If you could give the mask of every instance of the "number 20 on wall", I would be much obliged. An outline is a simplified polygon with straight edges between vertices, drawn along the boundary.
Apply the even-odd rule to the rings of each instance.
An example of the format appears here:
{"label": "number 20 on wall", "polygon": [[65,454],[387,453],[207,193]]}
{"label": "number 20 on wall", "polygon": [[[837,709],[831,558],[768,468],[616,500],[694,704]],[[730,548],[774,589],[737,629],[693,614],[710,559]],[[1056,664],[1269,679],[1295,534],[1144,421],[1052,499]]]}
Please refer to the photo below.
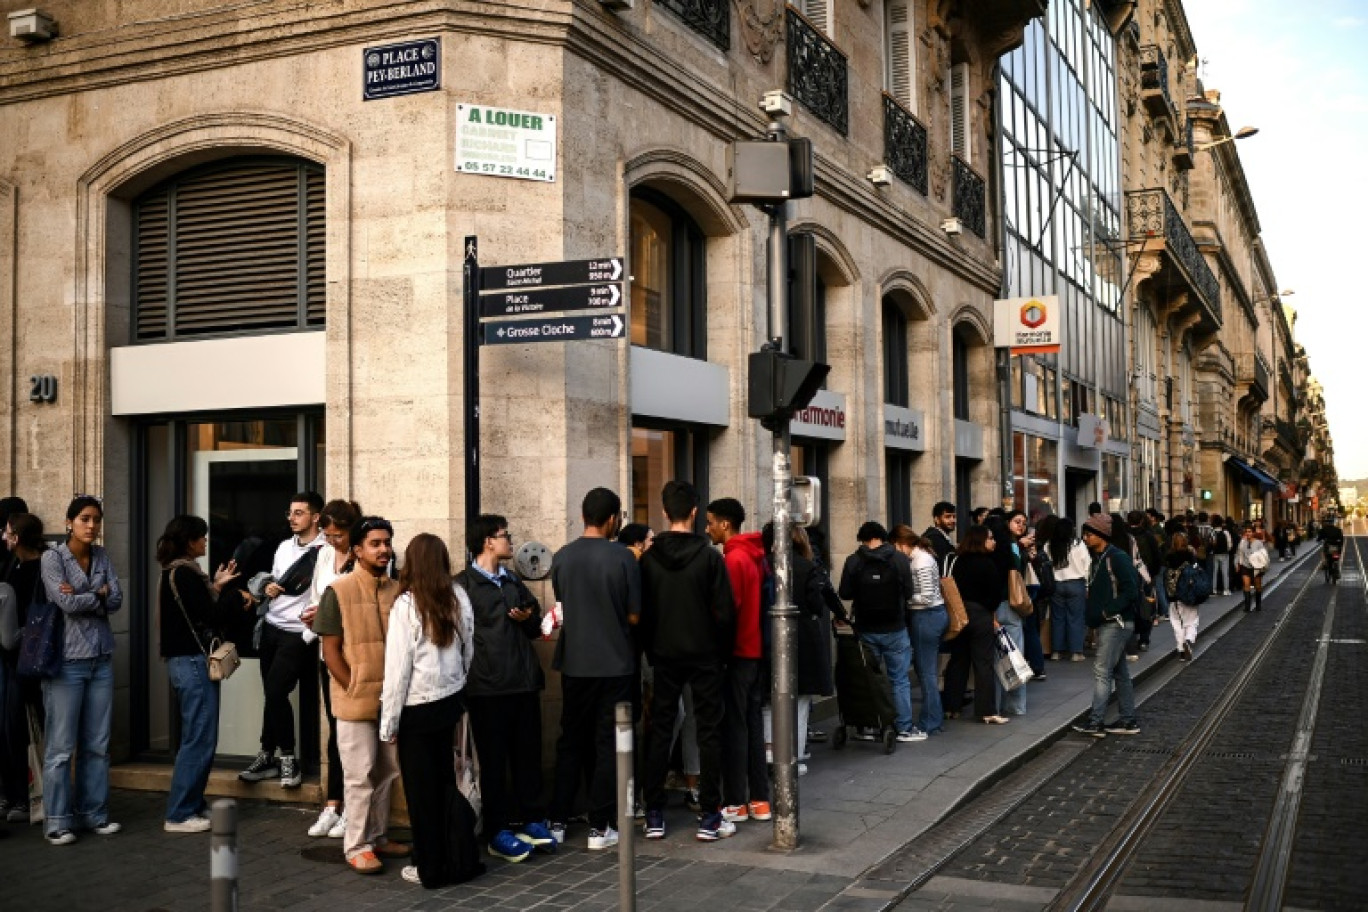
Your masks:
{"label": "number 20 on wall", "polygon": [[52,403],[57,399],[57,377],[53,375],[32,375],[29,379],[30,386],[29,393],[29,401],[34,402]]}

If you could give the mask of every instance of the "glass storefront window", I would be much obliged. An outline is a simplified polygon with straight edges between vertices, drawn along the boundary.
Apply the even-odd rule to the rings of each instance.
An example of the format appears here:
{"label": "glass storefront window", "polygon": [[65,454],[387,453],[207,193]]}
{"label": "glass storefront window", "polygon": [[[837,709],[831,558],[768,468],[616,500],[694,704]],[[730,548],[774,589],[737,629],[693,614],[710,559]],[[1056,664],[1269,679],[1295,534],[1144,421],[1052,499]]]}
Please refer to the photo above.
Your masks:
{"label": "glass storefront window", "polygon": [[1121,457],[1113,454],[1103,453],[1101,457],[1102,477],[1102,501],[1106,506],[1107,512],[1121,512],[1124,500],[1123,461]]}
{"label": "glass storefront window", "polygon": [[633,192],[630,204],[630,251],[631,255],[630,312],[632,344],[644,347],[700,359],[706,358],[705,332],[706,290],[706,239],[694,221],[678,204],[658,192],[642,189]]}
{"label": "glass storefront window", "polygon": [[[661,494],[665,483],[674,480],[690,481],[697,486],[704,506],[708,502],[707,432],[685,425],[668,426],[633,426],[631,450],[632,456],[631,497],[627,510],[630,521],[645,523],[658,533],[668,526],[661,501]],[[704,521],[701,508],[696,528],[701,531]]]}
{"label": "glass storefront window", "polygon": [[1058,441],[1019,432],[1013,434],[1013,493],[1016,508],[1026,512],[1031,525],[1035,525],[1044,516],[1056,513],[1059,499],[1058,452]]}
{"label": "glass storefront window", "polygon": [[631,324],[632,344],[658,350],[671,351],[673,342],[668,254],[671,234],[670,219],[657,207],[641,200],[633,200],[631,211],[631,260],[633,273],[631,285]]}

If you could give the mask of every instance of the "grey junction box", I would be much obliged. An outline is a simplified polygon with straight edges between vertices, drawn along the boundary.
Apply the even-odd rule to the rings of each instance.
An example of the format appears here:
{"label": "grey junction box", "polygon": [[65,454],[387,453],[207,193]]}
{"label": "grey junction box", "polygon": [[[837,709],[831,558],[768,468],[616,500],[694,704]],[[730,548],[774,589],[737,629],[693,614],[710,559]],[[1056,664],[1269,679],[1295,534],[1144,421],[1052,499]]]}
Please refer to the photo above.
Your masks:
{"label": "grey junction box", "polygon": [[728,145],[726,160],[729,183],[730,202],[774,203],[788,200],[791,196],[790,152],[788,142],[738,141]]}

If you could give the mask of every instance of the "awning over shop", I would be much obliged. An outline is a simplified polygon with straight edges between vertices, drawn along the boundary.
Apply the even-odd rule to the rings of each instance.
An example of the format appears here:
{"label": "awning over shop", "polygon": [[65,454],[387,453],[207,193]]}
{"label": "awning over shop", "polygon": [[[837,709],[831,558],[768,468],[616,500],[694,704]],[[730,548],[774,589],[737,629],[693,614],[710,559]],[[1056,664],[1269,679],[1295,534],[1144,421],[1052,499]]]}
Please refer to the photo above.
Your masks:
{"label": "awning over shop", "polygon": [[1272,476],[1258,468],[1249,464],[1242,460],[1232,456],[1226,462],[1238,472],[1244,476],[1252,483],[1258,485],[1266,490],[1277,491],[1281,489],[1281,483]]}

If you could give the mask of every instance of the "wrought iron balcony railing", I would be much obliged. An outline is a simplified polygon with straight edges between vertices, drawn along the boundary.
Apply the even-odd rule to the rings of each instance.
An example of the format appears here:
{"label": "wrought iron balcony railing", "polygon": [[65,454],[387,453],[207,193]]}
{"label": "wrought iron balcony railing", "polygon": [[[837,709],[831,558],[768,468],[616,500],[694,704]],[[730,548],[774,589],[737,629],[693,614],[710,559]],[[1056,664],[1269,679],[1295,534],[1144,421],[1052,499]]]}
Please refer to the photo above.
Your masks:
{"label": "wrought iron balcony railing", "polygon": [[956,155],[952,155],[953,175],[953,214],[960,219],[964,226],[981,238],[986,238],[986,182],[969,165]]}
{"label": "wrought iron balcony railing", "polygon": [[1190,170],[1195,166],[1195,152],[1193,136],[1193,122],[1188,119],[1175,142],[1172,159],[1176,168],[1183,171]]}
{"label": "wrought iron balcony railing", "polygon": [[654,0],[679,17],[688,25],[724,51],[730,49],[730,3],[726,0]]}
{"label": "wrought iron balcony railing", "polygon": [[893,98],[885,93],[883,97],[885,150],[884,160],[896,175],[923,195],[928,194],[928,136],[926,128]]}
{"label": "wrought iron balcony railing", "polygon": [[1167,60],[1159,46],[1148,45],[1140,48],[1140,91],[1141,99],[1151,117],[1158,119],[1167,127],[1171,135],[1177,135],[1177,116],[1170,92]]}
{"label": "wrought iron balcony railing", "polygon": [[790,6],[786,12],[787,91],[818,118],[844,135],[848,134],[849,107],[848,102],[848,66],[846,56],[795,9]]}
{"label": "wrought iron balcony railing", "polygon": [[1269,371],[1260,354],[1248,352],[1237,355],[1235,360],[1236,370],[1236,382],[1242,384],[1249,384],[1249,394],[1255,397],[1261,402],[1267,401],[1269,394]]}
{"label": "wrought iron balcony railing", "polygon": [[1221,320],[1220,286],[1218,280],[1207,263],[1184,221],[1163,188],[1127,192],[1127,213],[1132,239],[1163,238],[1168,253],[1184,275],[1190,287],[1198,293],[1218,324]]}

